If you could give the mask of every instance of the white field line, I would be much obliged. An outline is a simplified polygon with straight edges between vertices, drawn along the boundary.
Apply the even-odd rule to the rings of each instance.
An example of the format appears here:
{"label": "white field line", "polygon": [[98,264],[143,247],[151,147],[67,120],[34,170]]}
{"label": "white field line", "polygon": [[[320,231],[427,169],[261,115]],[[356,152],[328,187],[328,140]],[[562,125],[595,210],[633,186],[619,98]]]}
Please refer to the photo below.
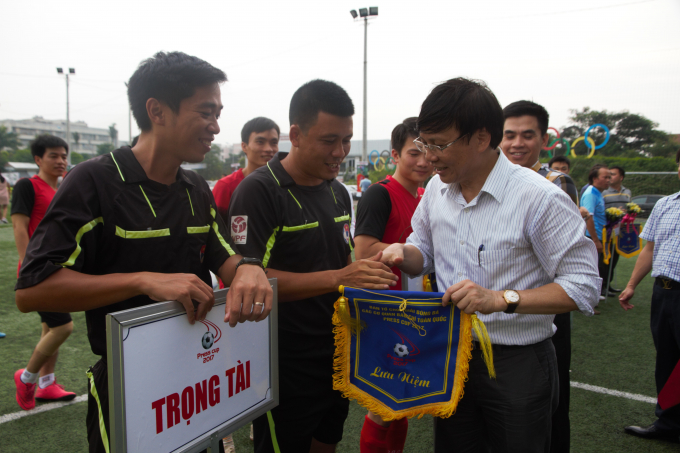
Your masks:
{"label": "white field line", "polygon": [[657,404],[657,398],[654,398],[643,395],[613,390],[602,387],[571,381],[570,384],[571,387],[582,389],[594,392],[608,395],[621,397],[629,399],[653,404]]}
{"label": "white field line", "polygon": [[33,409],[28,411],[21,411],[0,416],[0,424],[19,419],[23,417],[33,415],[51,410],[70,405],[78,403],[87,401],[88,397],[87,394],[84,394],[75,398],[71,401],[63,402],[57,402],[40,405]]}
{"label": "white field line", "polygon": [[[41,405],[29,411],[21,411],[0,416],[0,424],[1,424],[39,413],[78,403],[87,401],[87,393],[76,398],[68,402],[58,402]],[[572,381],[570,384],[572,387],[603,394],[620,397],[653,404],[656,404],[658,399],[642,395],[618,391],[596,386]]]}

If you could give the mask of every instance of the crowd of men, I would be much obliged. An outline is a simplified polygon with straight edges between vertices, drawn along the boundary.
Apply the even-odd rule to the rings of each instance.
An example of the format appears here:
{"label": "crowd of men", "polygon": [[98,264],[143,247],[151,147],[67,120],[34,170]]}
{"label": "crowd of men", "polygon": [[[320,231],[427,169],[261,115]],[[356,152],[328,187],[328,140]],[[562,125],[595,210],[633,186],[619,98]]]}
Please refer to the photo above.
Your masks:
{"label": "crowd of men", "polygon": [[[202,60],[179,52],[160,53],[142,62],[127,84],[130,106],[141,133],[136,144],[75,166],[56,190],[57,177],[42,168],[38,180],[25,182],[12,216],[28,225],[16,288],[16,304],[22,312],[40,311],[44,334],[26,368],[16,372],[17,400],[24,410],[33,407],[40,391],[52,388],[61,399],[72,398],[54,379],[56,352],[68,335],[56,335],[72,311],[85,311],[91,348],[101,358],[88,372],[87,432],[91,453],[108,451],[108,381],[104,319],[107,313],[172,299],[183,303],[190,323],[203,319],[214,303],[210,271],[229,287],[224,320],[230,324],[264,320],[272,308],[272,291],[267,278],[278,279],[279,406],[253,422],[255,452],[332,452],[342,437],[350,403],[332,386],[334,342],[331,319],[339,285],[380,290],[400,289],[402,272],[415,277],[434,273],[445,303],[482,319],[493,345],[496,379],[490,379],[476,335],[464,395],[453,417],[435,419],[434,451],[569,451],[569,365],[571,356],[570,311],[593,315],[603,289],[601,230],[605,206],[631,200],[623,185],[624,169],[598,167],[589,172],[589,186],[579,198],[564,157],[542,166],[537,156],[547,143],[548,112],[538,104],[522,100],[503,107],[485,84],[458,77],[440,84],[425,98],[418,117],[407,118],[393,129],[391,141],[395,173],[367,188],[358,207],[355,235],[351,233],[353,201],[336,176],[351,147],[354,106],[345,89],[330,81],[312,80],[293,93],[289,111],[291,152],[278,152],[280,127],[264,116],[245,123],[241,139],[248,166],[218,181],[212,193],[203,178],[180,167],[183,162],[201,162],[219,130],[218,121],[222,107],[220,84],[226,81],[225,73]],[[679,322],[678,193],[653,212],[643,237],[649,241],[620,300],[624,309],[640,279],[649,271],[666,285],[654,293],[653,324],[655,343],[676,341],[657,357],[657,385],[662,387],[680,356],[677,327],[660,326],[671,316]],[[386,422],[370,411],[365,417],[360,444],[361,452],[403,452],[408,426],[407,419]],[[644,437],[680,436],[680,413],[673,408],[656,411],[660,421],[648,428],[628,427],[630,433]],[[36,160],[63,159],[69,147],[56,142],[35,153]],[[50,197],[49,208],[35,210]]]}

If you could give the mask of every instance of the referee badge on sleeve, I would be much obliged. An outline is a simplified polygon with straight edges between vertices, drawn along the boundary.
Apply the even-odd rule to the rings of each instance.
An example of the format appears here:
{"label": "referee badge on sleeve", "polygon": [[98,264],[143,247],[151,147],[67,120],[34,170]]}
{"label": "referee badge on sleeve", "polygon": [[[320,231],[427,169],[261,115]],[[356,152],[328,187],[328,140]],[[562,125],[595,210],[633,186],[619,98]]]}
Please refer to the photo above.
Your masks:
{"label": "referee badge on sleeve", "polygon": [[246,244],[247,236],[248,216],[231,216],[231,237],[235,244]]}

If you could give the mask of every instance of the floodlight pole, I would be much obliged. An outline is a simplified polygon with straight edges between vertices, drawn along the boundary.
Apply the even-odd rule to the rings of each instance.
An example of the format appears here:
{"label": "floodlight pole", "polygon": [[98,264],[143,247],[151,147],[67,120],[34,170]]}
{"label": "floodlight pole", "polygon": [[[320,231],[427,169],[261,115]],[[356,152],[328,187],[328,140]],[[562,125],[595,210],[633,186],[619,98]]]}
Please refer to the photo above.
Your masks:
{"label": "floodlight pole", "polygon": [[365,30],[364,37],[364,70],[363,93],[363,132],[362,161],[367,161],[367,23],[368,17],[364,17]]}
{"label": "floodlight pole", "polygon": [[66,133],[67,137],[67,143],[69,151],[67,154],[67,168],[71,166],[71,153],[72,155],[71,146],[70,121],[70,117],[69,82],[69,74],[65,72],[66,86],[66,102],[67,110],[66,125],[67,129]]}

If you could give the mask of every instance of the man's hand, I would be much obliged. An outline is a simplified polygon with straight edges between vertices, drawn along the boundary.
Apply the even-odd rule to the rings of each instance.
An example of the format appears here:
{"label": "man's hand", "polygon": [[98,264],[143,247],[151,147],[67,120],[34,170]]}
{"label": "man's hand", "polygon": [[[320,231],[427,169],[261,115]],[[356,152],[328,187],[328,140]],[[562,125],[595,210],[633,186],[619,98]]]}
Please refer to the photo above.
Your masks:
{"label": "man's hand", "polygon": [[443,301],[442,305],[446,306],[449,302],[455,305],[462,311],[468,314],[479,312],[483,314],[488,314],[503,311],[507,309],[507,304],[500,291],[493,291],[482,287],[469,280],[463,280],[447,289],[442,299]]}
{"label": "man's hand", "polygon": [[383,290],[395,285],[398,279],[392,272],[389,267],[381,262],[383,252],[377,252],[379,253],[367,259],[358,260],[342,269],[339,278],[338,285],[358,288]]}
{"label": "man's hand", "polygon": [[[141,291],[153,300],[158,301],[176,300],[183,305],[187,313],[187,317],[190,324],[194,324],[196,320],[200,321],[205,319],[207,312],[211,310],[214,304],[214,297],[212,288],[194,274],[172,274],[150,273],[141,273]],[[192,301],[196,301],[198,306],[194,314],[194,306]]]}
{"label": "man's hand", "polygon": [[265,319],[271,311],[273,302],[273,291],[264,271],[258,266],[254,265],[244,264],[238,267],[234,278],[227,294],[225,309],[225,315],[224,322],[228,322],[232,328],[238,323],[242,323],[246,321],[260,321]]}
{"label": "man's hand", "polygon": [[581,215],[584,220],[586,220],[591,217],[591,215],[589,211],[584,207],[579,207],[579,210]]}
{"label": "man's hand", "polygon": [[600,254],[603,253],[603,246],[602,242],[598,239],[596,240],[594,240],[595,245],[598,253]]}
{"label": "man's hand", "polygon": [[631,286],[627,286],[622,292],[619,297],[619,302],[622,308],[627,311],[635,307],[631,304],[629,302],[634,295],[635,290]]}
{"label": "man's hand", "polygon": [[404,244],[396,243],[390,245],[382,251],[382,255],[380,261],[388,267],[394,267],[399,265],[403,262],[404,258]]}

